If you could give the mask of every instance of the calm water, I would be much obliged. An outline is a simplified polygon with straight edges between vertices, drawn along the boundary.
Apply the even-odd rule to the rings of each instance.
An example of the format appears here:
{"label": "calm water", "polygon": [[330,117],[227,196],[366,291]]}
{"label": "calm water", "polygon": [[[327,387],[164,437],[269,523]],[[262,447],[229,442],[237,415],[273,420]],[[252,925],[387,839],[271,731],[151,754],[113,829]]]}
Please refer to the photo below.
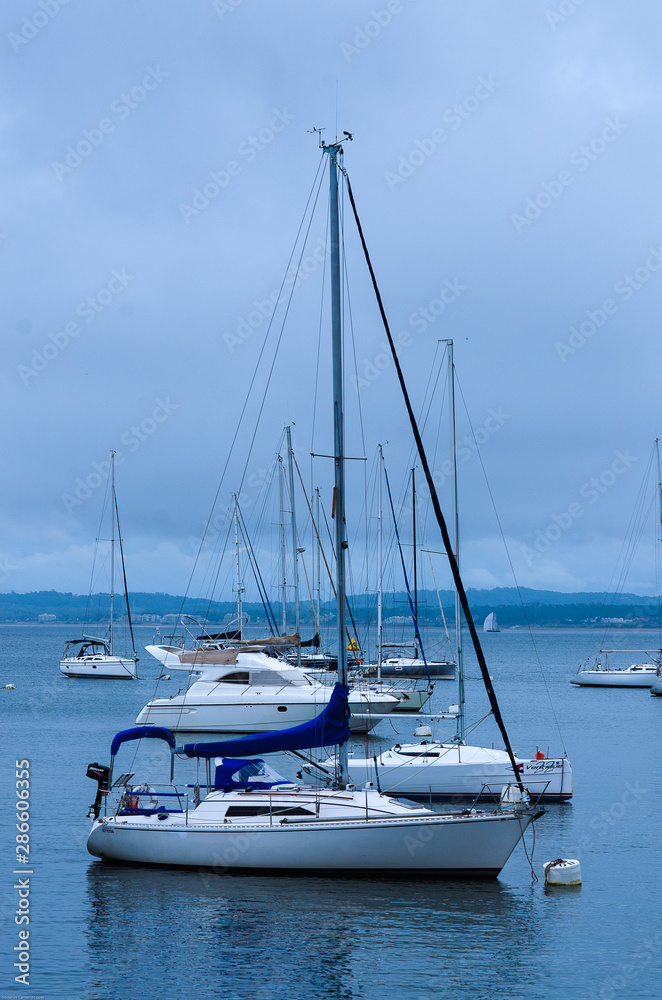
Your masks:
{"label": "calm water", "polygon": [[[58,661],[68,630],[0,626],[0,683],[15,683],[15,691],[0,690],[2,725],[3,860],[0,917],[2,921],[1,995],[90,1000],[132,1000],[139,997],[315,1000],[450,997],[461,998],[651,998],[661,996],[660,872],[662,868],[660,786],[662,701],[643,690],[576,689],[567,682],[581,660],[598,648],[598,640],[584,632],[535,632],[535,640],[553,709],[529,635],[518,631],[484,636],[488,660],[516,752],[562,752],[565,744],[576,777],[573,805],[551,805],[538,823],[533,866],[540,877],[542,862],[559,856],[580,857],[584,879],[581,889],[547,891],[533,880],[520,845],[497,881],[483,883],[228,876],[106,865],[90,858],[84,847],[90,822],[84,818],[97,786],[84,775],[89,761],[107,762],[112,734],[133,724],[137,712],[152,695],[159,666],[145,654],[139,665],[143,678],[136,682],[68,680],[59,674]],[[30,988],[13,983],[12,948],[17,941],[13,863],[14,757],[31,760],[33,805],[31,931],[33,956]],[[382,721],[369,741],[372,751],[412,736],[413,722]],[[486,701],[475,668],[469,662],[467,689],[469,719],[485,715]],[[657,641],[653,633],[619,634],[610,637],[610,646],[639,647]],[[137,766],[164,763],[152,778],[166,780],[164,754],[141,746]],[[454,684],[439,681],[432,705],[439,710],[455,700]],[[469,741],[488,746],[499,739],[489,719]],[[151,629],[138,629],[143,642],[152,641]],[[175,679],[164,688],[169,694],[179,686]],[[352,741],[359,752],[365,738]]]}

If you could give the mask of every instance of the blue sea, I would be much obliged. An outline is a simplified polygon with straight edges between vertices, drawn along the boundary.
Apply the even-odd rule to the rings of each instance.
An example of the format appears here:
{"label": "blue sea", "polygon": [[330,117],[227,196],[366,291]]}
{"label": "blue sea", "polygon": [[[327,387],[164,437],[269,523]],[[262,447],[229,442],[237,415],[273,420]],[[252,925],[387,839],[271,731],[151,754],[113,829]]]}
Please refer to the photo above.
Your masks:
{"label": "blue sea", "polygon": [[[489,666],[514,747],[522,755],[567,753],[573,766],[575,795],[571,804],[549,805],[525,844],[539,881],[533,881],[527,855],[520,844],[497,880],[484,882],[227,875],[104,864],[86,854],[87,812],[97,786],[84,775],[89,762],[107,763],[112,734],[133,724],[139,710],[153,694],[161,665],[143,653],[138,682],[68,680],[57,669],[64,640],[77,634],[61,627],[0,626],[0,711],[2,718],[2,864],[0,996],[76,1000],[231,998],[235,1000],[376,1000],[583,998],[606,1000],[661,997],[662,938],[660,878],[662,863],[661,749],[662,701],[643,689],[582,689],[568,684],[581,661],[601,647],[641,648],[659,643],[656,632],[611,632],[607,640],[586,631],[510,630],[483,636]],[[30,833],[30,986],[14,982],[19,926],[13,922],[18,900],[15,854],[15,760],[29,760],[32,823]],[[584,883],[579,889],[544,889],[542,863],[562,856],[580,859]],[[413,736],[413,720],[383,720],[367,741],[372,753]],[[479,720],[489,710],[476,666],[468,656],[466,692],[468,722]],[[167,780],[167,757],[156,749],[141,748],[135,769],[148,765],[152,780]],[[466,738],[477,745],[501,745],[491,718]],[[454,683],[439,681],[431,705],[438,711],[457,700]],[[140,646],[153,640],[152,629],[138,628]],[[173,693],[182,682],[175,675],[159,692]],[[297,766],[278,761],[278,767],[293,778]],[[367,737],[353,739],[356,752],[364,750]]]}

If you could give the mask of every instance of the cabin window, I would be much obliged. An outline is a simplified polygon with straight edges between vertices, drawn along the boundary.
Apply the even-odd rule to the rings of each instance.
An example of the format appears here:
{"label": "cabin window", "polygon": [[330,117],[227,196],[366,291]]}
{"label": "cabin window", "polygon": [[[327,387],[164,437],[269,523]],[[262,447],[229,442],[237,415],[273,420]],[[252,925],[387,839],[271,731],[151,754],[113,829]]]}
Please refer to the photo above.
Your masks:
{"label": "cabin window", "polygon": [[252,806],[237,805],[239,806],[229,806],[226,812],[226,818],[237,817],[253,817],[265,815],[282,816],[310,816],[315,815],[313,811],[300,806],[273,806],[271,809],[268,805]]}
{"label": "cabin window", "polygon": [[239,672],[239,671],[227,675],[219,679],[223,683],[249,684],[249,672]]}
{"label": "cabin window", "polygon": [[251,683],[255,685],[270,686],[277,686],[290,685],[289,681],[276,671],[266,670],[251,671]]}

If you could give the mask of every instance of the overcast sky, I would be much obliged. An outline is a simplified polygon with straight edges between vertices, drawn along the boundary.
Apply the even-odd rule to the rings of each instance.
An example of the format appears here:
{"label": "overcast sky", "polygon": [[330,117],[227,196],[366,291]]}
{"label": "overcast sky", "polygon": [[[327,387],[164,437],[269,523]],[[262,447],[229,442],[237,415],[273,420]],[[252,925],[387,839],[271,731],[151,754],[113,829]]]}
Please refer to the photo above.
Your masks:
{"label": "overcast sky", "polygon": [[[603,590],[609,585],[660,425],[662,266],[662,62],[662,10],[655,0],[315,0],[94,0],[5,0],[2,6],[2,200],[0,219],[3,293],[1,590],[87,590],[110,448],[119,451],[117,478],[130,588],[183,593],[261,351],[266,348],[218,497],[223,508],[245,474],[259,485],[289,421],[306,481],[310,483],[310,447],[328,451],[328,324],[324,318],[318,382],[316,374],[326,216],[324,186],[302,261],[305,279],[295,291],[253,449],[248,452],[280,326],[265,319],[284,276],[320,159],[313,126],[354,133],[344,155],[392,327],[402,336],[401,359],[414,399],[422,401],[441,338],[453,338],[458,377],[520,585],[564,590]],[[384,365],[381,330],[348,217],[347,262],[354,330],[348,379],[348,452],[366,455],[369,479],[378,442],[385,442],[389,472],[400,496],[410,462],[411,442],[392,365]],[[464,577],[469,586],[510,586],[514,582],[479,462],[471,448],[459,460]],[[653,507],[625,589],[655,593]],[[261,488],[244,484],[247,517],[265,548],[271,545]],[[350,515],[358,519],[363,503],[363,469],[351,473]],[[314,473],[329,504],[328,463],[318,460]],[[460,440],[471,434],[461,399],[457,408]],[[654,504],[654,478],[647,477],[646,503]],[[429,423],[428,445],[434,453],[437,432]],[[435,468],[448,457],[438,445]],[[356,376],[364,428],[360,435]]]}

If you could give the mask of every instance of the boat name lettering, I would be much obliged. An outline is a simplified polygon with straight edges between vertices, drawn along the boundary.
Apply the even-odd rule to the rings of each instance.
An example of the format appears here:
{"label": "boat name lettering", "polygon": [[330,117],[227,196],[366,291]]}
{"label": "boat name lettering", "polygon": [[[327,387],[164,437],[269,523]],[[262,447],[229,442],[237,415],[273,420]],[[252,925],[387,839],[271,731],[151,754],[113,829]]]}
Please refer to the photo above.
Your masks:
{"label": "boat name lettering", "polygon": [[546,759],[544,760],[527,762],[524,768],[525,771],[531,773],[544,773],[556,770],[561,770],[565,763],[561,760],[550,760]]}

